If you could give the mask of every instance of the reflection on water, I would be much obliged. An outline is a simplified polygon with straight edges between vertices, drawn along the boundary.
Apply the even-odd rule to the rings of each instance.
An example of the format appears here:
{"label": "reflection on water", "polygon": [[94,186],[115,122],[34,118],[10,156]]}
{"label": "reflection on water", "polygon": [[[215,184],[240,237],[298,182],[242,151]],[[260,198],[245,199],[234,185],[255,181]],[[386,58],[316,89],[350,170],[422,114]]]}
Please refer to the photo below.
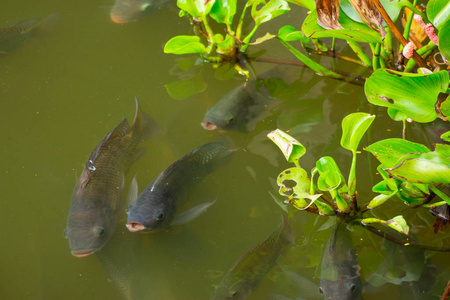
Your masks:
{"label": "reflection on water", "polygon": [[[244,81],[236,75],[229,80],[218,80],[211,66],[195,62],[196,78],[202,80],[204,92],[194,94],[181,101],[170,97],[164,86],[183,79],[189,71],[183,71],[192,59],[162,54],[163,45],[173,35],[192,34],[186,19],[180,19],[174,2],[136,22],[121,25],[113,23],[109,16],[113,1],[29,1],[17,0],[3,5],[0,13],[1,27],[32,18],[43,18],[55,12],[59,15],[55,28],[45,40],[31,37],[7,54],[0,57],[0,100],[2,107],[0,178],[2,189],[2,244],[0,254],[4,261],[0,274],[2,280],[1,299],[212,299],[215,288],[232,263],[261,241],[278,226],[281,210],[268,193],[275,191],[275,177],[288,166],[278,149],[266,138],[266,134],[277,127],[291,132],[307,149],[302,165],[309,170],[320,156],[332,155],[338,164],[349,165],[350,155],[339,150],[340,122],[349,112],[362,111],[378,114],[367,139],[361,142],[366,145],[380,138],[401,137],[401,125],[390,120],[384,109],[370,107],[365,99],[362,88],[320,77],[307,70],[289,66],[289,87],[276,96],[279,103],[267,109],[250,132],[226,132],[206,131],[200,125],[207,110]],[[178,158],[195,148],[225,135],[242,149],[231,161],[194,188],[195,200],[199,204],[218,199],[205,214],[189,223],[152,234],[132,234],[125,228],[126,218],[123,211],[111,240],[97,254],[83,258],[74,258],[63,235],[72,190],[91,151],[124,115],[134,116],[133,98],[139,98],[143,110],[153,116],[163,128],[162,133],[147,143],[147,151],[126,174],[125,190],[134,174],[143,187]],[[321,256],[331,235],[334,220],[295,211],[289,221],[297,244],[285,253],[248,299],[305,298],[299,281],[286,279],[284,268],[296,273],[308,280],[307,289],[319,295]],[[425,267],[418,281],[403,281],[400,286],[391,282],[369,289],[366,282],[384,264],[385,258],[380,238],[355,225],[350,230],[360,265],[364,299],[370,299],[429,290],[434,297],[441,293],[448,279],[448,260],[445,254],[425,251]],[[410,209],[416,237],[430,237],[438,247],[446,244],[447,231],[432,233],[433,216]],[[365,176],[358,182],[361,200],[370,197],[375,171],[369,172],[372,162],[361,153],[357,171]],[[269,41],[263,48],[286,59],[294,59],[275,41]],[[307,11],[293,7],[293,13],[279,19],[280,24],[298,22],[298,15]],[[262,74],[274,66],[266,63],[255,64],[256,73]],[[412,126],[410,133],[419,141],[424,141],[423,131]],[[390,211],[373,211],[376,217],[388,220]],[[426,281],[430,272],[437,278],[432,284]],[[351,69],[351,65],[336,62],[337,67]]]}

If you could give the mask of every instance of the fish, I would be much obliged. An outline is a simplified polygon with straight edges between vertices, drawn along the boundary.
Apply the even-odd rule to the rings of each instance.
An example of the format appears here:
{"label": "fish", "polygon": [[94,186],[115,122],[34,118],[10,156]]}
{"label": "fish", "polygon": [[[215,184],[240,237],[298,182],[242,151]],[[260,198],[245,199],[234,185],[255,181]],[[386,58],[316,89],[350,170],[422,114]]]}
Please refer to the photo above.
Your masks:
{"label": "fish", "polygon": [[238,260],[225,275],[217,287],[214,294],[213,300],[224,300],[229,299],[238,300],[247,299],[256,288],[269,271],[274,267],[279,257],[284,254],[290,244],[295,243],[289,226],[283,214],[282,216],[282,222],[278,227],[271,235],[261,242],[257,244],[249,250],[242,256]]}
{"label": "fish", "polygon": [[152,231],[156,231],[164,229],[174,223],[182,224],[176,219],[184,219],[184,223],[192,220],[192,216],[196,216],[202,211],[214,203],[202,204],[191,209],[176,217],[187,201],[189,190],[204,178],[208,174],[212,172],[225,163],[230,156],[235,150],[229,141],[225,139],[219,139],[218,141],[209,143],[201,146],[193,150],[178,160],[173,163],[156,177],[129,207],[127,211],[128,217],[126,226],[131,232]]}
{"label": "fish", "polygon": [[255,123],[270,102],[275,102],[275,100],[270,98],[269,94],[266,91],[257,89],[258,80],[252,80],[238,86],[229,92],[207,111],[201,125],[206,130],[214,130],[218,129],[223,130],[250,131],[254,129]]}
{"label": "fish", "polygon": [[23,42],[29,38],[38,35],[42,35],[51,30],[56,22],[59,14],[55,13],[48,16],[41,21],[40,19],[36,18],[26,20],[13,24],[5,26],[0,28],[0,53],[7,53],[17,47]]}
{"label": "fish", "polygon": [[353,245],[350,233],[347,229],[347,224],[343,217],[338,216],[331,235],[322,257],[320,287],[319,291],[323,294],[324,299],[338,299],[340,300],[347,299],[351,300],[362,299],[362,285],[360,277],[360,267],[358,263],[356,250]]}
{"label": "fish", "polygon": [[112,21],[116,23],[127,23],[136,21],[145,15],[150,12],[150,10],[156,7],[159,7],[167,2],[167,0],[116,0],[115,3],[110,12],[110,16]]}
{"label": "fish", "polygon": [[126,117],[100,142],[92,152],[73,191],[70,204],[65,235],[69,242],[71,253],[76,257],[86,257],[101,249],[111,237],[115,228],[121,194],[124,182],[124,175],[133,162],[139,158],[146,149],[138,145],[153,136],[159,131],[159,127],[151,117],[142,112],[137,99],[136,100],[136,113],[134,121],[130,128]]}

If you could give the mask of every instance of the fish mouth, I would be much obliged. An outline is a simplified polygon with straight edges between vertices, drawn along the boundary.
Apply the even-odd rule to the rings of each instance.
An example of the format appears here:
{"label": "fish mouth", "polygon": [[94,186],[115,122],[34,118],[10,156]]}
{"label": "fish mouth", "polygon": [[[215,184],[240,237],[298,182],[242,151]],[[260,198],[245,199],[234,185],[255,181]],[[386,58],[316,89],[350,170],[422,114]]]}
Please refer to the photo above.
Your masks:
{"label": "fish mouth", "polygon": [[81,252],[76,252],[76,253],[72,251],[72,255],[78,258],[86,257],[94,253],[96,251],[92,250],[89,250],[91,251]]}
{"label": "fish mouth", "polygon": [[136,222],[128,222],[126,225],[126,226],[130,232],[138,232],[143,231],[147,229],[143,224]]}
{"label": "fish mouth", "polygon": [[122,24],[130,22],[129,20],[125,20],[119,19],[116,17],[112,15],[110,15],[111,20],[115,23]]}
{"label": "fish mouth", "polygon": [[214,130],[218,127],[212,122],[208,121],[205,121],[201,123],[202,127],[206,130]]}

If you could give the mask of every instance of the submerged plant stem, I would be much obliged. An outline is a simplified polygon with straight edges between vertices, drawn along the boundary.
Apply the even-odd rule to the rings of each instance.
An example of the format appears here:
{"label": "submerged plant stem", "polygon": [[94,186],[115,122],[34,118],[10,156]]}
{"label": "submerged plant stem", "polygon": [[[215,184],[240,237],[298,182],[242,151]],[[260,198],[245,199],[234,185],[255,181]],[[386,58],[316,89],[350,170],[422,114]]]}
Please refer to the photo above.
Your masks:
{"label": "submerged plant stem", "polygon": [[365,66],[370,67],[372,67],[372,63],[369,57],[359,45],[358,43],[351,41],[347,41],[348,44],[354,52],[361,60]]}

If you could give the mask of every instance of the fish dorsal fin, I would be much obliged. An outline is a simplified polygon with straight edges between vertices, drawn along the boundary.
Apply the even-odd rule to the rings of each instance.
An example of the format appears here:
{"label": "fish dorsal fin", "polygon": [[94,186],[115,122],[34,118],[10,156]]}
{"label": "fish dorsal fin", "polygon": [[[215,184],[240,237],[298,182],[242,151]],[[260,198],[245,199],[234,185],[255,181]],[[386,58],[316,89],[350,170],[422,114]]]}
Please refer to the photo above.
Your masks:
{"label": "fish dorsal fin", "polygon": [[19,22],[11,26],[16,28],[16,30],[22,34],[26,33],[34,29],[36,24],[40,23],[39,22],[39,19],[35,18],[34,19],[30,19]]}
{"label": "fish dorsal fin", "polygon": [[83,172],[81,176],[79,185],[80,191],[86,187],[89,182],[91,172],[95,171],[96,169],[95,165],[94,165],[97,158],[105,147],[113,140],[122,138],[125,135],[129,128],[128,122],[125,116],[120,123],[109,133],[105,137],[96,147],[92,152],[84,168]]}
{"label": "fish dorsal fin", "polygon": [[214,200],[215,201],[200,204],[200,205],[195,206],[192,208],[177,215],[174,219],[171,224],[174,225],[179,225],[187,223],[195,219],[206,211],[206,209],[213,205],[216,201]]}

